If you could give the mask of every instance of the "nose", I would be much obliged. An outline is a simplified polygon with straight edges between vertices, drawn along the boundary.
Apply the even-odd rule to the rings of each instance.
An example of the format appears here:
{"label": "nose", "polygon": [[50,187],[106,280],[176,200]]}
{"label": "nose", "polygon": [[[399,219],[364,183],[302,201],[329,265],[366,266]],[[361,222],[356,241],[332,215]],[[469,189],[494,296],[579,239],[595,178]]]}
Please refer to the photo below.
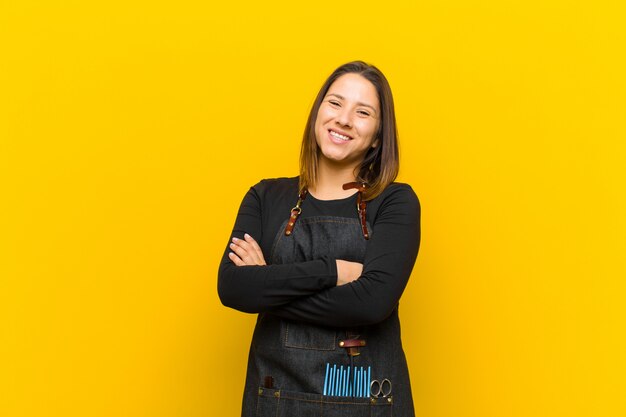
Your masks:
{"label": "nose", "polygon": [[339,125],[347,127],[351,127],[352,125],[352,116],[350,111],[348,108],[344,107],[338,113],[336,117],[336,121]]}

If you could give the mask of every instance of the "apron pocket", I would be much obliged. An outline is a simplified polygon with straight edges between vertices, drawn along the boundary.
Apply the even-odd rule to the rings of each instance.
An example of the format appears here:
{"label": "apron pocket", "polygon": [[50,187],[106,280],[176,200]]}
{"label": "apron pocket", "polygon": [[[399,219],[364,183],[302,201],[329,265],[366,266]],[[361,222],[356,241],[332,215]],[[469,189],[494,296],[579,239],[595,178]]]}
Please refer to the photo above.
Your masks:
{"label": "apron pocket", "polygon": [[309,349],[313,350],[330,351],[335,350],[337,345],[337,334],[336,329],[302,323],[283,320],[282,325],[284,329],[284,346],[290,348]]}
{"label": "apron pocket", "polygon": [[331,397],[318,394],[304,393],[274,389],[259,388],[256,417],[342,417],[346,416],[355,417],[391,417],[393,412],[393,402],[390,397],[377,399],[344,397]]}

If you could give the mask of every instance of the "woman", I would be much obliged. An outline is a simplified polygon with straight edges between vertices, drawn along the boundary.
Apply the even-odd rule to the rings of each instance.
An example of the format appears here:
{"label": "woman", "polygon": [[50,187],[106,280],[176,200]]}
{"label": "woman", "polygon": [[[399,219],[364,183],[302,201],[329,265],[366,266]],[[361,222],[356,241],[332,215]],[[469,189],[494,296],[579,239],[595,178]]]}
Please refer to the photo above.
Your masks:
{"label": "woman", "polygon": [[242,416],[361,416],[382,415],[413,416],[414,412],[407,366],[401,343],[398,315],[398,301],[407,283],[418,252],[420,233],[420,207],[416,195],[407,184],[394,183],[399,167],[397,136],[393,99],[387,80],[376,67],[357,61],[340,66],[328,78],[317,95],[305,128],[301,152],[301,172],[299,177],[264,180],[251,188],[242,201],[230,242],[219,268],[218,290],[223,305],[258,315],[250,350]]}

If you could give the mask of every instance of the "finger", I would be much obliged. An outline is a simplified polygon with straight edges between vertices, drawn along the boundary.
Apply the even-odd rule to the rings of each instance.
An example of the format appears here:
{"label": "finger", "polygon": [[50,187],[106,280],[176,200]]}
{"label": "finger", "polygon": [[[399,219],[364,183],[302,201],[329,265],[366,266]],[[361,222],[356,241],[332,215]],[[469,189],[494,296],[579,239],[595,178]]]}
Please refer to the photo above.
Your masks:
{"label": "finger", "polygon": [[251,245],[251,247],[255,252],[260,265],[265,265],[266,263],[265,262],[263,253],[260,247],[256,241],[251,236],[246,233],[243,238]]}
{"label": "finger", "polygon": [[230,251],[228,255],[230,260],[237,266],[245,266],[245,264],[235,253],[231,252]]}
{"label": "finger", "polygon": [[254,264],[247,250],[239,245],[234,243],[230,243],[229,247],[234,254],[246,265],[250,265]]}
{"label": "finger", "polygon": [[249,244],[241,239],[233,238],[233,243],[230,244],[230,248],[239,256],[246,265],[258,265],[259,261],[257,258],[255,251],[251,248]]}
{"label": "finger", "polygon": [[231,247],[245,262],[252,262],[252,264],[257,264],[258,259],[257,258],[256,253],[253,249],[249,243],[244,240],[233,237]]}

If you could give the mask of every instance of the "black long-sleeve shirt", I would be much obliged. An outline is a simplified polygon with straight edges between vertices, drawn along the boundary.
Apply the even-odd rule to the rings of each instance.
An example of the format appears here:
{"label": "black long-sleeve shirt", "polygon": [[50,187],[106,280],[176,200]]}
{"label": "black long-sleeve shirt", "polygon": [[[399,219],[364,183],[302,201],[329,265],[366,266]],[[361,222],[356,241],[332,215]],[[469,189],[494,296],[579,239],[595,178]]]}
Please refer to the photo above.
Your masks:
{"label": "black long-sleeve shirt", "polygon": [[[380,195],[367,203],[367,220],[372,225],[373,233],[367,244],[362,275],[355,282],[336,287],[337,278],[336,259],[329,257],[303,262],[258,266],[235,266],[228,257],[230,249],[226,248],[218,273],[218,293],[223,304],[241,311],[253,313],[269,312],[284,318],[316,324],[341,327],[374,324],[386,319],[396,307],[409,278],[418,252],[420,239],[420,204],[409,184],[393,183]],[[298,196],[298,177],[264,180],[251,188],[243,199],[231,237],[243,238],[244,233],[251,235],[259,244],[268,263],[272,245],[281,225],[289,216]],[[317,216],[357,218],[356,195],[344,199],[324,201],[308,195],[302,206],[301,218]]]}

